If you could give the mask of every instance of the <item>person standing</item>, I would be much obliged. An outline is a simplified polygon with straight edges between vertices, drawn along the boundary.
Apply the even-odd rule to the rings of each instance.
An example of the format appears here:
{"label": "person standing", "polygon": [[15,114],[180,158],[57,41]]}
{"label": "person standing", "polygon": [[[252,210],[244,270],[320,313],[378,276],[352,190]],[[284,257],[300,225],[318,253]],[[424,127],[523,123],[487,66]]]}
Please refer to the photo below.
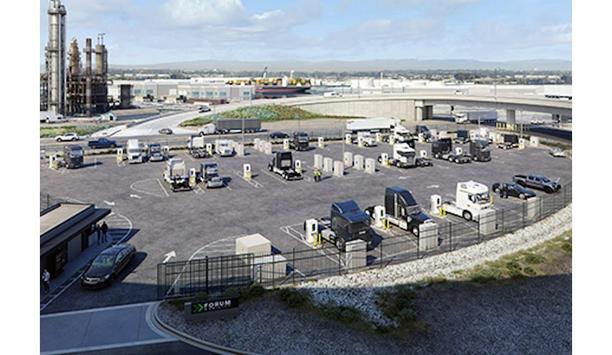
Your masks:
{"label": "person standing", "polygon": [[100,228],[102,232],[102,239],[105,244],[107,241],[107,237],[108,227],[105,221],[104,221]]}
{"label": "person standing", "polygon": [[100,245],[101,243],[102,234],[100,228],[100,226],[96,224],[94,227],[94,233],[96,234],[97,240],[97,245]]}
{"label": "person standing", "polygon": [[43,269],[42,276],[41,276],[44,292],[47,293],[49,292],[50,280],[50,273],[45,269]]}

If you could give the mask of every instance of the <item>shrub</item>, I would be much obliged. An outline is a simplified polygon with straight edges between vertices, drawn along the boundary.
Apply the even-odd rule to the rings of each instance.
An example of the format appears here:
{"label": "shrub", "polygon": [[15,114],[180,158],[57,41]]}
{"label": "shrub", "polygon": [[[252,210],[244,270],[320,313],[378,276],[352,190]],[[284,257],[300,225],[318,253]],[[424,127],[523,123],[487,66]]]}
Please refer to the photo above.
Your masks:
{"label": "shrub", "polygon": [[279,298],[290,307],[293,308],[304,306],[310,303],[309,297],[304,293],[292,288],[283,288],[278,291]]}
{"label": "shrub", "polygon": [[485,283],[490,281],[499,279],[501,277],[501,273],[499,269],[489,268],[487,269],[478,269],[471,272],[469,276],[469,279],[474,282],[481,283]]}
{"label": "shrub", "polygon": [[543,256],[539,254],[531,253],[527,253],[524,258],[525,262],[528,264],[534,265],[536,264],[540,264],[546,261],[546,258]]}
{"label": "shrub", "polygon": [[248,288],[242,289],[241,292],[240,297],[242,301],[246,301],[246,300],[255,298],[260,297],[265,294],[266,290],[264,287],[258,284],[253,284],[255,285],[252,285]]}

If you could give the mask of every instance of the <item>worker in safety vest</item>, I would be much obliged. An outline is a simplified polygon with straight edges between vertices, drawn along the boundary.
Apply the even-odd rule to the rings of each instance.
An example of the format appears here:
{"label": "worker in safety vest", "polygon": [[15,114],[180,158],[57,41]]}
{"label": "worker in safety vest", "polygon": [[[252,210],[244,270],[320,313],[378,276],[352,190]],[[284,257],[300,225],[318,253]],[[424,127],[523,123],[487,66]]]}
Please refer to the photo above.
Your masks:
{"label": "worker in safety vest", "polygon": [[320,182],[321,180],[321,173],[320,169],[316,168],[315,168],[313,172],[314,177],[314,181],[316,182]]}

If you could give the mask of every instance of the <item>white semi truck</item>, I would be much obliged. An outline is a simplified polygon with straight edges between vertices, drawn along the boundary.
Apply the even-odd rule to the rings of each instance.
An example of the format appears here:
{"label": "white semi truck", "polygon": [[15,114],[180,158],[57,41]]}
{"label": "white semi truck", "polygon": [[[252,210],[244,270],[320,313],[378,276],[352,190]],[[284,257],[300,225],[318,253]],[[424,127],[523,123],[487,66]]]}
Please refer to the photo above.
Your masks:
{"label": "white semi truck", "polygon": [[387,117],[375,117],[373,118],[355,119],[347,120],[346,125],[346,130],[349,132],[356,133],[360,131],[379,132],[391,132],[392,129],[400,124],[400,120],[398,119]]}
{"label": "white semi truck", "polygon": [[230,140],[228,140],[220,139],[215,141],[215,153],[222,157],[229,157],[233,156],[234,152],[234,148],[233,148]]}
{"label": "white semi truck", "polygon": [[[402,168],[420,167],[427,166],[432,166],[433,164],[430,159],[425,157],[417,156],[415,149],[411,147],[408,143],[397,143],[393,145],[393,153],[392,157],[388,162],[390,165]],[[382,155],[378,159],[381,164],[382,162]]]}
{"label": "white semi truck", "polygon": [[458,182],[456,189],[456,200],[442,203],[442,210],[453,215],[460,216],[469,221],[479,221],[480,216],[483,212],[492,208],[489,190],[487,185],[485,185],[471,180],[466,182]]}
{"label": "white semi truck", "polygon": [[358,144],[361,139],[363,146],[368,147],[373,147],[377,146],[377,143],[375,138],[370,132],[366,131],[360,131],[362,132],[358,132],[357,138],[357,142]]}
{"label": "white semi truck", "polygon": [[140,143],[138,139],[129,139],[126,146],[127,152],[126,151],[128,162],[131,163],[142,163],[146,161],[146,156],[144,146]]}
{"label": "white semi truck", "polygon": [[163,178],[170,186],[173,192],[181,190],[188,190],[192,188],[189,184],[189,177],[187,169],[185,163],[182,159],[176,158],[172,158],[167,161],[166,167],[163,173]]}

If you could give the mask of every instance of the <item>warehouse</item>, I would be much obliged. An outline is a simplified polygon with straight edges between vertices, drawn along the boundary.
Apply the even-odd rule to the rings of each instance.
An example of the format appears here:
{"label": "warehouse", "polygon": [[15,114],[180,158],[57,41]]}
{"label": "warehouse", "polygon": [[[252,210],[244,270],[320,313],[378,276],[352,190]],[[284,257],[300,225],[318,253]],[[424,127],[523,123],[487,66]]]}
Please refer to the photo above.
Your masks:
{"label": "warehouse", "polygon": [[48,270],[53,278],[61,274],[66,264],[74,260],[85,250],[97,241],[94,231],[97,223],[111,213],[111,209],[97,208],[92,204],[58,203],[42,211],[40,215],[40,267]]}

